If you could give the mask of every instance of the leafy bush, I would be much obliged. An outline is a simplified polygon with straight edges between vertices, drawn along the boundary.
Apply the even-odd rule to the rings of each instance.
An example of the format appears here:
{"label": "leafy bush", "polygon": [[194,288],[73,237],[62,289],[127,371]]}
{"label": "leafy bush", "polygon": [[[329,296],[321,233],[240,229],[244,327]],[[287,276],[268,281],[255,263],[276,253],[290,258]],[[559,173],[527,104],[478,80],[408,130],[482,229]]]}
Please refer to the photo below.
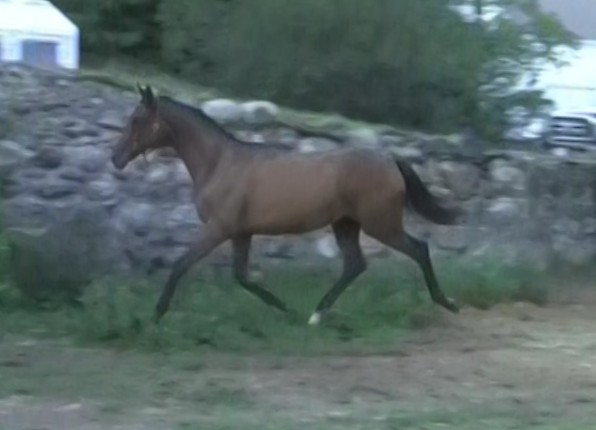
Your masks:
{"label": "leafy bush", "polygon": [[103,263],[100,248],[105,245],[102,241],[107,237],[101,226],[93,220],[85,219],[84,215],[80,214],[77,217],[59,222],[44,228],[12,228],[7,232],[10,261],[10,279],[15,287],[21,291],[24,296],[36,303],[53,305],[65,303],[75,304],[85,288],[97,274]]}
{"label": "leafy bush", "polygon": [[166,64],[175,64],[181,72],[238,94],[267,98],[304,108],[339,111],[351,116],[377,121],[426,127],[445,128],[460,123],[472,113],[476,91],[475,78],[483,61],[475,27],[461,25],[456,15],[445,8],[444,0],[419,1],[415,0],[394,1],[382,0],[375,2],[375,8],[360,0],[284,2],[273,0],[261,0],[254,2],[183,1],[162,3],[160,17],[164,31],[163,56]]}
{"label": "leafy bush", "polygon": [[21,243],[17,240],[12,240],[10,244],[10,262],[11,268],[10,273],[12,282],[26,297],[38,303],[66,302],[75,300],[82,293],[82,288],[89,280],[84,278],[84,272],[79,269],[77,262],[80,256],[68,251],[68,245],[64,242],[57,240],[46,241],[47,239],[40,235],[38,244],[30,243],[33,239],[29,237],[27,243]]}
{"label": "leafy bush", "polygon": [[[288,317],[270,308],[245,291],[230,278],[217,281],[203,275],[205,267],[198,271],[199,279],[192,275],[181,284],[170,311],[158,326],[154,325],[152,319],[155,304],[163,283],[145,280],[97,279],[85,289],[81,297],[81,308],[64,307],[41,313],[30,308],[0,315],[0,326],[23,331],[25,323],[43,327],[46,334],[71,335],[85,342],[108,342],[128,347],[164,350],[202,347],[223,350],[261,352],[270,351],[296,353],[381,350],[385,347],[393,348],[400,337],[413,330],[444,323],[445,312],[431,302],[418,268],[404,259],[400,262],[377,262],[342,295],[323,324],[315,329],[306,325],[308,317],[338,272],[328,267],[320,269],[289,263],[275,267],[266,267],[266,286],[299,314]],[[499,303],[518,301],[544,302],[547,297],[543,279],[527,272],[485,260],[467,261],[454,260],[438,264],[437,272],[442,288],[462,304],[485,309]],[[8,295],[3,296],[6,303],[19,303]],[[0,289],[0,306],[3,300]]]}
{"label": "leafy bush", "polygon": [[[540,92],[513,91],[523,73],[531,71],[535,59],[550,59],[555,45],[571,43],[572,39],[555,18],[541,12],[536,0],[460,1],[450,0],[376,0],[373,5],[361,0],[305,0],[300,2],[272,0],[87,0],[57,0],[57,5],[67,12],[82,29],[83,52],[114,57],[123,56],[155,61],[166,70],[179,73],[190,79],[242,96],[264,98],[300,108],[337,112],[364,120],[442,131],[453,131],[467,125],[490,137],[499,135],[506,123],[508,110],[517,106],[527,107],[529,112],[538,111],[543,105]],[[449,6],[466,3],[479,7],[497,4],[523,11],[529,20],[520,24],[506,17],[500,18],[489,28],[477,22],[465,22]]]}
{"label": "leafy bush", "polygon": [[[231,278],[215,283],[207,277],[198,280],[190,278],[181,284],[171,309],[157,327],[152,322],[154,307],[162,285],[136,281],[101,280],[86,288],[82,297],[83,311],[77,314],[74,333],[84,340],[133,344],[151,349],[192,348],[198,346],[228,350],[265,351],[271,349],[290,352],[327,351],[353,347],[358,344],[360,348],[379,346],[405,332],[411,314],[425,307],[424,301],[409,287],[396,288],[407,276],[394,269],[369,274],[341,298],[323,326],[313,332],[306,322],[315,305],[329,287],[335,274],[304,268],[297,264],[287,264],[282,267],[267,268],[267,287],[300,315],[286,316],[267,306],[243,289]],[[388,282],[394,274],[399,274],[399,280]]]}
{"label": "leafy bush", "polygon": [[125,55],[130,57],[150,59],[158,54],[161,34],[156,19],[157,7],[160,0],[55,0],[54,3],[69,15],[81,29],[81,40],[84,54],[88,53],[108,55]]}
{"label": "leafy bush", "polygon": [[449,286],[452,293],[461,303],[480,309],[487,309],[497,304],[519,301],[542,305],[547,302],[549,290],[545,287],[543,275],[528,267],[514,266],[508,266],[490,259],[478,258],[443,262],[438,269],[445,284]]}
{"label": "leafy bush", "polygon": [[[458,15],[448,8],[446,0],[376,0],[373,6],[360,0],[298,1],[261,0],[249,2],[201,0],[161,2],[159,18],[163,29],[163,63],[195,79],[240,95],[272,99],[296,107],[337,112],[367,120],[444,131],[456,130],[464,126],[482,129],[485,135],[495,135],[504,127],[507,109],[518,104],[536,109],[540,107],[540,93],[511,91],[521,74],[530,67],[532,60],[550,54],[549,49],[537,54],[531,40],[546,41],[546,48],[570,40],[553,19],[548,19],[535,8],[535,1],[517,2],[535,25],[522,27],[503,18],[495,31],[473,23],[464,23]],[[525,37],[528,31],[533,32],[534,40]]]}
{"label": "leafy bush", "polygon": [[200,82],[212,82],[221,70],[221,64],[217,64],[218,59],[213,47],[213,39],[224,33],[231,32],[230,19],[235,10],[241,3],[233,0],[227,1],[198,0],[161,1],[158,11],[158,20],[162,29],[161,52],[162,63],[166,69],[191,77]]}

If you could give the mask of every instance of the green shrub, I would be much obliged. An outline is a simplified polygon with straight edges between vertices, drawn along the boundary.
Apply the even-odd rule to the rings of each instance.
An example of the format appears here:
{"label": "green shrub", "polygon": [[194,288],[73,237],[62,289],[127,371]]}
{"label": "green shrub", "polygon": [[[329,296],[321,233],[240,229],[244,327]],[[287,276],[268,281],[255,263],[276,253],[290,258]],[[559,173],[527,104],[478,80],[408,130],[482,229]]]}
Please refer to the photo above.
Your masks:
{"label": "green shrub", "polygon": [[497,304],[519,301],[542,305],[547,302],[549,291],[544,282],[544,276],[528,267],[520,266],[509,266],[488,258],[454,260],[442,263],[437,270],[443,282],[459,302],[480,309],[487,309]]}
{"label": "green shrub", "polygon": [[91,53],[115,56],[122,55],[135,58],[152,59],[159,50],[159,46],[161,34],[156,18],[157,8],[159,0],[55,0],[54,3],[64,11],[81,28],[81,40],[84,54]]}
{"label": "green shrub", "polygon": [[417,0],[378,0],[373,7],[361,0],[288,2],[275,0],[261,0],[253,2],[216,2],[208,0],[184,0],[162,3],[160,17],[163,28],[163,55],[165,64],[171,64],[187,75],[238,94],[268,98],[302,108],[339,111],[350,116],[375,121],[444,129],[459,125],[472,114],[477,91],[476,77],[484,59],[476,28],[462,25],[457,16],[446,8],[444,0],[432,0],[424,2]]}
{"label": "green shrub", "polygon": [[99,225],[94,221],[81,218],[62,222],[43,228],[11,228],[7,233],[9,250],[10,278],[11,283],[22,292],[25,297],[36,303],[56,305],[67,303],[75,304],[86,286],[91,282],[102,263],[101,242],[106,236]]}
{"label": "green shrub", "polygon": [[155,349],[189,348],[200,347],[233,350],[304,352],[326,352],[344,348],[381,346],[389,340],[394,341],[405,332],[411,314],[425,306],[424,300],[400,281],[409,277],[400,272],[394,284],[391,274],[399,273],[393,270],[371,273],[342,296],[324,324],[316,330],[306,325],[308,317],[337,274],[304,268],[297,264],[289,264],[282,267],[271,267],[266,270],[267,287],[290,306],[298,315],[284,315],[267,306],[244,290],[231,278],[216,283],[209,276],[191,277],[182,283],[170,311],[156,327],[152,321],[154,307],[162,285],[143,281],[129,281],[99,280],[86,289],[82,297],[83,311],[77,313],[74,334],[86,341],[106,341]]}
{"label": "green shrub", "polygon": [[548,47],[570,41],[569,37],[552,18],[545,18],[532,0],[520,4],[534,25],[522,27],[504,20],[496,32],[478,25],[464,23],[459,16],[448,8],[446,0],[376,0],[373,5],[361,0],[305,0],[301,2],[270,0],[241,1],[181,0],[160,3],[159,18],[162,28],[162,56],[164,65],[193,79],[238,95],[270,99],[299,108],[338,112],[364,120],[442,131],[460,130],[462,126],[470,126],[489,135],[495,135],[504,127],[507,109],[519,104],[539,110],[541,93],[510,91],[518,84],[517,80],[533,59],[549,54],[538,54],[525,36],[531,30],[538,40],[546,42]]}
{"label": "green shrub", "polygon": [[162,63],[166,69],[182,74],[199,82],[209,82],[214,83],[214,79],[222,69],[214,49],[212,40],[219,37],[223,33],[230,32],[230,20],[232,15],[241,3],[233,0],[227,1],[200,0],[161,1],[158,12],[158,20],[162,29],[161,52]]}
{"label": "green shrub", "polygon": [[[377,262],[342,295],[322,325],[315,328],[306,325],[308,317],[337,275],[337,271],[327,267],[305,267],[299,263],[289,263],[265,269],[266,286],[288,304],[298,315],[285,316],[268,307],[245,291],[232,279],[217,280],[205,275],[205,266],[182,282],[170,311],[157,327],[152,320],[153,310],[164,281],[97,279],[83,290],[79,308],[63,307],[42,313],[30,307],[20,311],[0,315],[0,326],[22,331],[28,324],[42,327],[47,335],[71,335],[87,343],[106,342],[120,346],[158,350],[206,348],[231,351],[309,353],[381,351],[385,348],[394,348],[397,342],[410,331],[444,323],[445,312],[432,303],[417,266],[404,261]],[[455,297],[461,304],[485,309],[499,303],[523,300],[541,303],[547,298],[542,278],[523,270],[502,266],[490,261],[469,261],[454,260],[437,264],[437,274],[442,287],[448,295]],[[0,289],[0,300],[15,307],[20,303],[13,295],[4,294]]]}
{"label": "green shrub", "polygon": [[[534,60],[550,59],[553,47],[573,40],[556,19],[542,13],[535,0],[516,1],[516,7],[527,14],[528,22],[523,25],[502,18],[494,31],[476,23],[465,23],[448,6],[460,2],[441,0],[376,0],[373,4],[360,0],[305,0],[301,1],[259,0],[244,1],[238,0],[57,0],[56,2],[81,28],[84,55],[134,58],[155,62],[166,70],[179,73],[198,83],[215,87],[238,96],[270,99],[293,107],[336,112],[363,120],[441,131],[454,131],[469,126],[491,137],[497,136],[505,125],[508,109],[522,105],[532,112],[542,108],[541,92],[513,91],[523,73],[530,70]],[[545,49],[536,51],[535,40],[545,43]],[[490,2],[475,2],[478,7],[488,6]]]}
{"label": "green shrub", "polygon": [[44,243],[50,248],[47,253],[38,246],[11,241],[10,248],[11,281],[26,297],[40,304],[71,302],[80,296],[83,287],[89,280],[83,279],[84,273],[78,269],[77,256],[66,251],[65,243]]}

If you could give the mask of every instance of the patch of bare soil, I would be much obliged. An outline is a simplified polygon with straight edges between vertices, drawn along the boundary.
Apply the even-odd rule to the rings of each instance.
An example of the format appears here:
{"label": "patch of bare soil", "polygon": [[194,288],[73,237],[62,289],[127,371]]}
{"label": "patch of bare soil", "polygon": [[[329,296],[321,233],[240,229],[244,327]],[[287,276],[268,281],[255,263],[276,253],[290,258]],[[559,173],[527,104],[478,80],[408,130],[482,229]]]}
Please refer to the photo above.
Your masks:
{"label": "patch of bare soil", "polygon": [[411,340],[397,350],[394,354],[381,356],[339,357],[297,362],[278,369],[252,370],[252,378],[257,382],[254,386],[265,401],[293,409],[300,405],[308,409],[314,404],[320,409],[334,409],[347,414],[357,405],[370,410],[381,410],[390,404],[416,408],[422,405],[444,409],[461,409],[472,410],[479,405],[503,403],[521,407],[526,404],[570,411],[569,405],[584,405],[596,412],[596,331],[595,308],[575,305],[552,308],[538,308],[520,303],[512,307],[499,307],[487,312],[468,310],[455,317],[445,315],[444,324],[414,334]]}
{"label": "patch of bare soil", "polygon": [[[374,356],[346,356],[307,358],[220,357],[211,355],[196,365],[190,360],[183,364],[162,358],[143,361],[129,353],[112,354],[72,348],[67,345],[49,345],[6,338],[0,345],[0,374],[14,385],[14,390],[0,389],[4,396],[0,401],[0,430],[65,429],[159,429],[224,420],[253,429],[273,418],[289,423],[319,422],[327,419],[350,418],[383,421],[396,412],[462,411],[467,414],[489,410],[520,414],[543,420],[554,417],[584,422],[596,414],[596,305],[582,300],[569,300],[544,308],[523,304],[496,307],[488,311],[466,310],[455,316],[442,314],[440,324],[414,332],[409,340],[399,345],[394,353]],[[18,378],[30,378],[34,383],[27,390],[19,389]],[[61,360],[68,365],[48,367],[47,363]]]}

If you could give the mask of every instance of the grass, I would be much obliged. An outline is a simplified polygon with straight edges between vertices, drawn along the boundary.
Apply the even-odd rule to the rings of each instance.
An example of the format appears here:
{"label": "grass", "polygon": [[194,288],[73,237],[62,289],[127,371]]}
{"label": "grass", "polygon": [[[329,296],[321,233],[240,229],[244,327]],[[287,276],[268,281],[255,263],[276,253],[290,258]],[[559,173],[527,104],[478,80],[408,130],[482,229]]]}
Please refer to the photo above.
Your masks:
{"label": "grass", "polygon": [[[60,308],[40,310],[23,300],[13,287],[0,288],[0,325],[6,338],[0,345],[4,352],[0,361],[0,400],[16,394],[31,399],[64,399],[65,404],[83,399],[95,399],[103,423],[125,417],[139,427],[187,429],[247,429],[296,430],[307,425],[312,429],[370,429],[377,430],[416,429],[471,430],[479,428],[493,429],[570,430],[591,428],[583,409],[570,421],[537,400],[522,404],[498,399],[496,403],[471,397],[454,405],[428,397],[418,404],[389,400],[376,404],[352,404],[347,414],[334,414],[334,410],[321,406],[321,415],[289,403],[284,408],[276,407],[256,397],[243,378],[250,377],[252,368],[260,363],[274,373],[278,362],[282,369],[292,365],[282,358],[286,354],[308,360],[307,356],[391,351],[423,325],[442,322],[436,316],[440,311],[431,304],[417,268],[406,261],[372,261],[370,268],[337,302],[332,317],[321,327],[308,327],[305,323],[314,306],[336,275],[336,266],[287,263],[264,266],[265,284],[298,312],[298,319],[284,317],[247,294],[229,278],[219,279],[205,267],[192,273],[181,286],[176,305],[157,328],[149,321],[163,279],[139,280],[98,280],[84,293],[84,309]],[[540,277],[521,269],[501,266],[490,260],[452,260],[437,261],[436,270],[443,289],[461,302],[483,308],[521,298],[543,302],[549,290],[535,287],[544,285]],[[41,339],[31,346],[19,346],[17,339]],[[143,412],[149,409],[168,411],[168,416]]]}
{"label": "grass", "polygon": [[[0,367],[0,400],[16,395],[29,399],[62,399],[63,404],[92,400],[98,405],[101,421],[105,423],[123,416],[127,416],[127,423],[139,428],[150,421],[146,428],[203,429],[248,429],[295,430],[304,428],[305,424],[311,429],[375,429],[382,430],[413,429],[474,430],[479,428],[490,429],[573,430],[594,428],[592,414],[570,414],[572,406],[545,404],[535,399],[524,405],[501,400],[475,399],[473,394],[456,407],[429,398],[414,404],[402,401],[388,401],[365,408],[356,401],[348,411],[338,406],[342,414],[336,414],[334,408],[320,407],[320,413],[300,412],[300,405],[287,404],[285,408],[276,408],[254,396],[243,382],[242,375],[250,374],[250,365],[244,364],[237,367],[221,362],[221,356],[216,363],[203,353],[156,355],[128,352],[121,354],[112,350],[66,348],[41,343],[35,346],[7,348],[5,342]],[[168,417],[142,412],[150,409],[171,411]],[[8,363],[22,364],[7,367]]]}
{"label": "grass", "polygon": [[443,280],[450,288],[453,293],[461,302],[479,309],[488,309],[496,304],[519,301],[528,302],[538,305],[544,305],[548,301],[549,291],[549,285],[544,282],[545,274],[541,274],[527,267],[517,265],[513,266],[498,263],[488,258],[455,258],[444,261],[438,266],[438,271],[441,275]]}
{"label": "grass", "polygon": [[[286,263],[265,268],[265,285],[296,311],[293,316],[284,315],[267,306],[241,288],[228,276],[222,280],[216,279],[205,269],[195,271],[182,282],[171,310],[157,327],[150,321],[163,280],[96,280],[85,292],[82,298],[83,308],[63,307],[40,310],[26,301],[11,287],[0,288],[0,324],[8,331],[72,337],[83,343],[104,343],[151,350],[163,350],[203,348],[237,352],[316,353],[365,351],[392,348],[412,330],[438,321],[435,316],[444,311],[431,303],[417,268],[408,262],[378,261],[341,296],[323,325],[315,328],[305,325],[309,315],[337,275],[336,266],[315,265],[307,268],[297,263]],[[497,303],[521,300],[544,303],[547,292],[536,275],[518,269],[496,266],[488,261],[445,261],[437,265],[437,273],[443,289],[461,303],[485,309]]]}

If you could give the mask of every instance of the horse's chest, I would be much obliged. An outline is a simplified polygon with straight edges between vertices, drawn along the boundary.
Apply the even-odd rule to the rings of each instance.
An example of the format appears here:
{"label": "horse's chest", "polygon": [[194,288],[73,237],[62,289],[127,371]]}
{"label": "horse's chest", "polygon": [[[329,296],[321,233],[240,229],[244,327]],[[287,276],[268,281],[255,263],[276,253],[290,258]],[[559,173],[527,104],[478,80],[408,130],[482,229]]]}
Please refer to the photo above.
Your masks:
{"label": "horse's chest", "polygon": [[242,200],[238,193],[233,190],[224,190],[214,188],[196,192],[195,203],[200,220],[205,223],[215,218],[222,222],[229,218],[235,217],[235,214],[240,210],[239,206]]}

